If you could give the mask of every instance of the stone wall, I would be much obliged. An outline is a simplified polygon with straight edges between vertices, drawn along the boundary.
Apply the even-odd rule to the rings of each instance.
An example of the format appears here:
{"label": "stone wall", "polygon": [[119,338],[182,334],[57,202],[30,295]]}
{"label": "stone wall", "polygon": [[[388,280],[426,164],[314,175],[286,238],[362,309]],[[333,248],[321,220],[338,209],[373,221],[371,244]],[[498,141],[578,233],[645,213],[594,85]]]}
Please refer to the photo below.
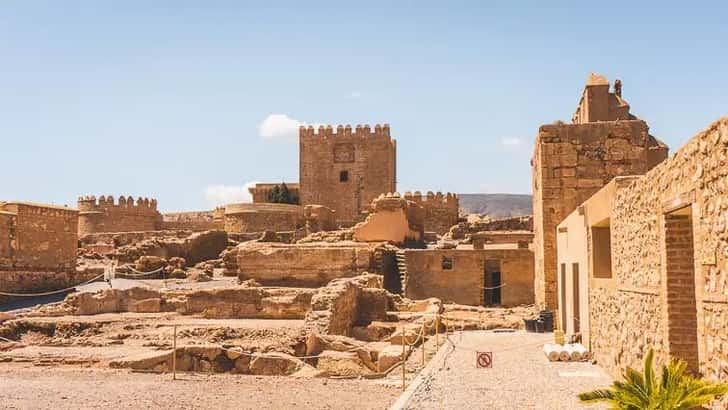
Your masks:
{"label": "stone wall", "polygon": [[535,291],[537,305],[554,309],[557,305],[556,292],[556,226],[578,206],[616,176],[643,174],[667,157],[667,147],[650,134],[647,123],[638,119],[627,120],[587,122],[581,120],[577,123],[544,125],[539,128],[532,161],[534,212]]}
{"label": "stone wall", "polygon": [[211,211],[195,211],[185,212],[167,213],[163,214],[162,230],[181,230],[202,231],[220,229],[224,229],[224,210],[218,209]]}
{"label": "stone wall", "polygon": [[79,197],[77,204],[79,212],[78,233],[80,237],[90,233],[108,232],[152,231],[162,229],[163,216],[157,211],[157,203],[156,199],[139,198],[135,201],[131,196],[127,197],[121,196],[116,203],[113,196],[102,196],[97,199],[93,196]]}
{"label": "stone wall", "polygon": [[425,215],[424,224],[424,230],[427,232],[435,232],[440,235],[447,233],[453,225],[458,224],[459,210],[459,199],[457,195],[448,192],[444,195],[440,192],[435,193],[429,192],[423,197],[419,190],[413,193],[409,192],[405,193],[404,198],[408,200],[416,203],[424,208]]}
{"label": "stone wall", "polygon": [[316,133],[313,127],[301,127],[299,131],[300,174],[300,199],[302,205],[316,204],[325,206],[336,211],[338,222],[344,226],[350,226],[361,220],[361,214],[378,195],[396,191],[396,142],[390,136],[389,124],[375,126],[373,131],[368,125],[358,126],[353,131],[350,125],[337,127],[321,126]]}
{"label": "stone wall", "polygon": [[[411,299],[439,298],[444,302],[451,302],[468,305],[484,305],[484,295],[486,262],[500,265],[501,279],[501,302],[501,306],[514,306],[533,303],[533,253],[527,249],[491,249],[481,250],[459,249],[428,249],[426,250],[405,250],[406,272],[404,280],[405,296]],[[449,261],[451,268],[446,268],[446,261]]]}
{"label": "stone wall", "polygon": [[242,233],[272,231],[292,231],[305,226],[303,207],[296,205],[264,203],[243,203],[227,205],[225,209],[225,231],[232,233]]}
{"label": "stone wall", "polygon": [[[648,348],[655,347],[658,363],[664,363],[669,356],[684,358],[708,378],[728,379],[728,230],[728,118],[723,117],[698,134],[669,159],[656,166],[642,177],[635,178],[616,192],[609,206],[609,221],[611,233],[612,278],[595,278],[590,265],[589,310],[590,343],[597,359],[615,375],[626,366],[638,367]],[[592,241],[588,235],[584,240]]]}
{"label": "stone wall", "polygon": [[89,278],[75,272],[78,241],[77,231],[78,211],[63,207],[18,202],[8,203],[0,202],[0,289],[6,292],[27,293],[61,289],[78,283]]}
{"label": "stone wall", "polygon": [[319,205],[306,205],[304,208],[304,216],[306,223],[306,232],[309,234],[322,231],[329,231],[337,229],[336,212],[329,208]]}
{"label": "stone wall", "polygon": [[424,208],[417,203],[404,199],[397,193],[390,193],[386,195],[382,194],[372,202],[370,212],[365,221],[361,222],[354,226],[354,240],[364,242],[388,242],[398,244],[421,242],[424,236]]}
{"label": "stone wall", "polygon": [[237,256],[238,276],[240,280],[253,279],[259,283],[271,286],[298,286],[315,287],[322,286],[335,278],[352,277],[367,271],[371,272],[375,269],[374,252],[377,245],[352,242],[289,244],[266,242],[246,242],[236,248]]}

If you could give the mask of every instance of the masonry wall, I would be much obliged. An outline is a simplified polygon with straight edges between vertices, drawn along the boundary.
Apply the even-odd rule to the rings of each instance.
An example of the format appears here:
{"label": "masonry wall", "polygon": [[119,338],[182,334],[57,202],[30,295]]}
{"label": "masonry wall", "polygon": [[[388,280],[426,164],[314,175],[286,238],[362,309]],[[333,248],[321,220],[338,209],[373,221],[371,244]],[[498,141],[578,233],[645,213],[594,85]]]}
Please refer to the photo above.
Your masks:
{"label": "masonry wall", "polygon": [[578,206],[616,176],[643,174],[667,156],[667,147],[649,135],[647,124],[642,120],[626,120],[576,124],[557,124],[540,126],[532,160],[534,212],[535,293],[537,305],[553,309],[557,307],[556,290],[557,285],[556,268],[556,226]]}
{"label": "masonry wall", "polygon": [[418,191],[413,193],[407,192],[404,196],[405,199],[412,201],[423,207],[425,215],[424,224],[424,228],[425,232],[435,232],[440,235],[447,233],[453,225],[458,224],[459,210],[459,199],[457,195],[448,192],[444,195],[440,192],[435,193],[429,192],[424,196]]}
{"label": "masonry wall", "polygon": [[162,229],[163,216],[157,211],[157,203],[156,199],[139,198],[135,201],[132,197],[120,197],[116,203],[113,196],[102,196],[97,199],[93,196],[79,197],[77,204],[79,213],[78,235],[82,236],[91,233],[114,232],[152,231]]}
{"label": "masonry wall", "polygon": [[368,208],[370,203],[381,194],[396,191],[396,141],[391,138],[388,124],[375,126],[373,131],[368,125],[358,126],[354,130],[349,126],[337,126],[335,131],[331,126],[319,127],[317,132],[311,127],[301,127],[299,131],[300,179],[300,199],[302,205],[323,205],[336,211],[337,219],[340,224],[350,226],[361,220],[361,213]]}
{"label": "masonry wall", "polygon": [[240,280],[252,279],[264,285],[277,286],[294,286],[315,287],[324,286],[333,279],[356,276],[366,271],[372,272],[375,268],[374,251],[377,246],[352,242],[341,242],[329,244],[287,244],[259,242],[248,242],[240,245],[236,250],[237,256],[238,276]]}
{"label": "masonry wall", "polygon": [[[691,359],[690,345],[697,353],[697,364],[701,373],[710,378],[728,380],[728,237],[728,123],[728,117],[723,117],[693,138],[673,156],[617,192],[611,206],[612,279],[591,279],[589,292],[591,347],[598,362],[616,375],[626,366],[639,367],[648,348],[655,347],[658,363],[665,363],[669,354]],[[684,253],[690,246],[687,241],[692,238],[692,256]],[[683,215],[676,226],[673,215]],[[692,234],[686,224],[687,220],[692,226]],[[692,271],[692,281],[685,276]],[[675,262],[674,257],[684,258]]]}
{"label": "masonry wall", "polygon": [[242,233],[272,231],[292,231],[305,226],[303,207],[298,205],[263,203],[256,204],[232,204],[227,206],[225,211],[224,226],[226,231],[230,233]]}
{"label": "masonry wall", "polygon": [[[501,289],[501,301],[503,306],[514,306],[533,303],[533,253],[527,249],[491,249],[481,250],[459,249],[429,249],[425,250],[405,250],[406,274],[404,280],[405,296],[412,299],[439,298],[446,302],[451,302],[468,305],[484,305],[484,274],[486,261],[499,261],[501,270],[501,283],[505,284]],[[443,269],[443,258],[449,258],[452,262],[452,269]]]}
{"label": "masonry wall", "polygon": [[219,216],[217,210],[213,211],[196,211],[169,213],[163,214],[163,220],[161,228],[164,230],[181,230],[202,231],[220,229],[224,229],[224,221],[223,217]]}
{"label": "masonry wall", "polygon": [[0,203],[0,289],[6,292],[32,292],[57,289],[76,284],[75,280],[86,276],[75,272],[78,237],[77,233],[78,211],[67,208],[26,203]]}

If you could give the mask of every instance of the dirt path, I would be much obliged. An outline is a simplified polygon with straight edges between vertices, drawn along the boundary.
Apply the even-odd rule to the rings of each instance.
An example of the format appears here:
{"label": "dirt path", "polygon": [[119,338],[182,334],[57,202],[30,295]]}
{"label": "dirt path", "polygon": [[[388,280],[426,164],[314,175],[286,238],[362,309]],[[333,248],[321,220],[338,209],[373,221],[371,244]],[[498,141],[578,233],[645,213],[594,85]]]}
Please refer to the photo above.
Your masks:
{"label": "dirt path", "polygon": [[125,371],[55,367],[50,371],[46,368],[0,362],[0,407],[7,409],[56,409],[125,408],[226,409],[385,409],[395,401],[401,391],[395,387],[388,387],[369,380],[298,379],[287,377],[265,377],[259,376],[182,374],[179,381],[171,381],[171,375],[144,374]]}
{"label": "dirt path", "polygon": [[[547,410],[585,408],[578,401],[576,395],[581,392],[610,385],[612,379],[598,366],[580,362],[548,362],[542,351],[543,344],[553,341],[553,334],[536,334],[523,332],[507,333],[498,333],[483,331],[474,331],[450,336],[456,347],[416,391],[406,409],[542,409]],[[476,368],[476,351],[493,351],[493,369]]]}

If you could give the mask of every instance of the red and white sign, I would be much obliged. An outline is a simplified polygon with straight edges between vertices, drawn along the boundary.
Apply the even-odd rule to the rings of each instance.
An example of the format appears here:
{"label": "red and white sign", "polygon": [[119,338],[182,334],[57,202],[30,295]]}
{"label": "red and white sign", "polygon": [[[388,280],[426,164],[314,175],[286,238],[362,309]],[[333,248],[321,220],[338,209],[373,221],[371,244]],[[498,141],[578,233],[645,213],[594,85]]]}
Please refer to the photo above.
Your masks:
{"label": "red and white sign", "polygon": [[476,367],[479,368],[492,368],[492,362],[493,356],[492,352],[476,352]]}

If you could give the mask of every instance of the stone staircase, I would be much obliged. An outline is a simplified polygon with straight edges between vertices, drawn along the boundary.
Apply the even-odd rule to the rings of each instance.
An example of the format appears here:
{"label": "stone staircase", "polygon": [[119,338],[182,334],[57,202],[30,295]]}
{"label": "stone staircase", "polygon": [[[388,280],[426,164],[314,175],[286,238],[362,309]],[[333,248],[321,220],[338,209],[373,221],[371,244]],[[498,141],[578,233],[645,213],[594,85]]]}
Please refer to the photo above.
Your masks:
{"label": "stone staircase", "polygon": [[406,259],[404,250],[397,250],[396,255],[398,269],[399,273],[402,283],[402,294],[405,295],[406,293],[406,286],[407,270]]}

